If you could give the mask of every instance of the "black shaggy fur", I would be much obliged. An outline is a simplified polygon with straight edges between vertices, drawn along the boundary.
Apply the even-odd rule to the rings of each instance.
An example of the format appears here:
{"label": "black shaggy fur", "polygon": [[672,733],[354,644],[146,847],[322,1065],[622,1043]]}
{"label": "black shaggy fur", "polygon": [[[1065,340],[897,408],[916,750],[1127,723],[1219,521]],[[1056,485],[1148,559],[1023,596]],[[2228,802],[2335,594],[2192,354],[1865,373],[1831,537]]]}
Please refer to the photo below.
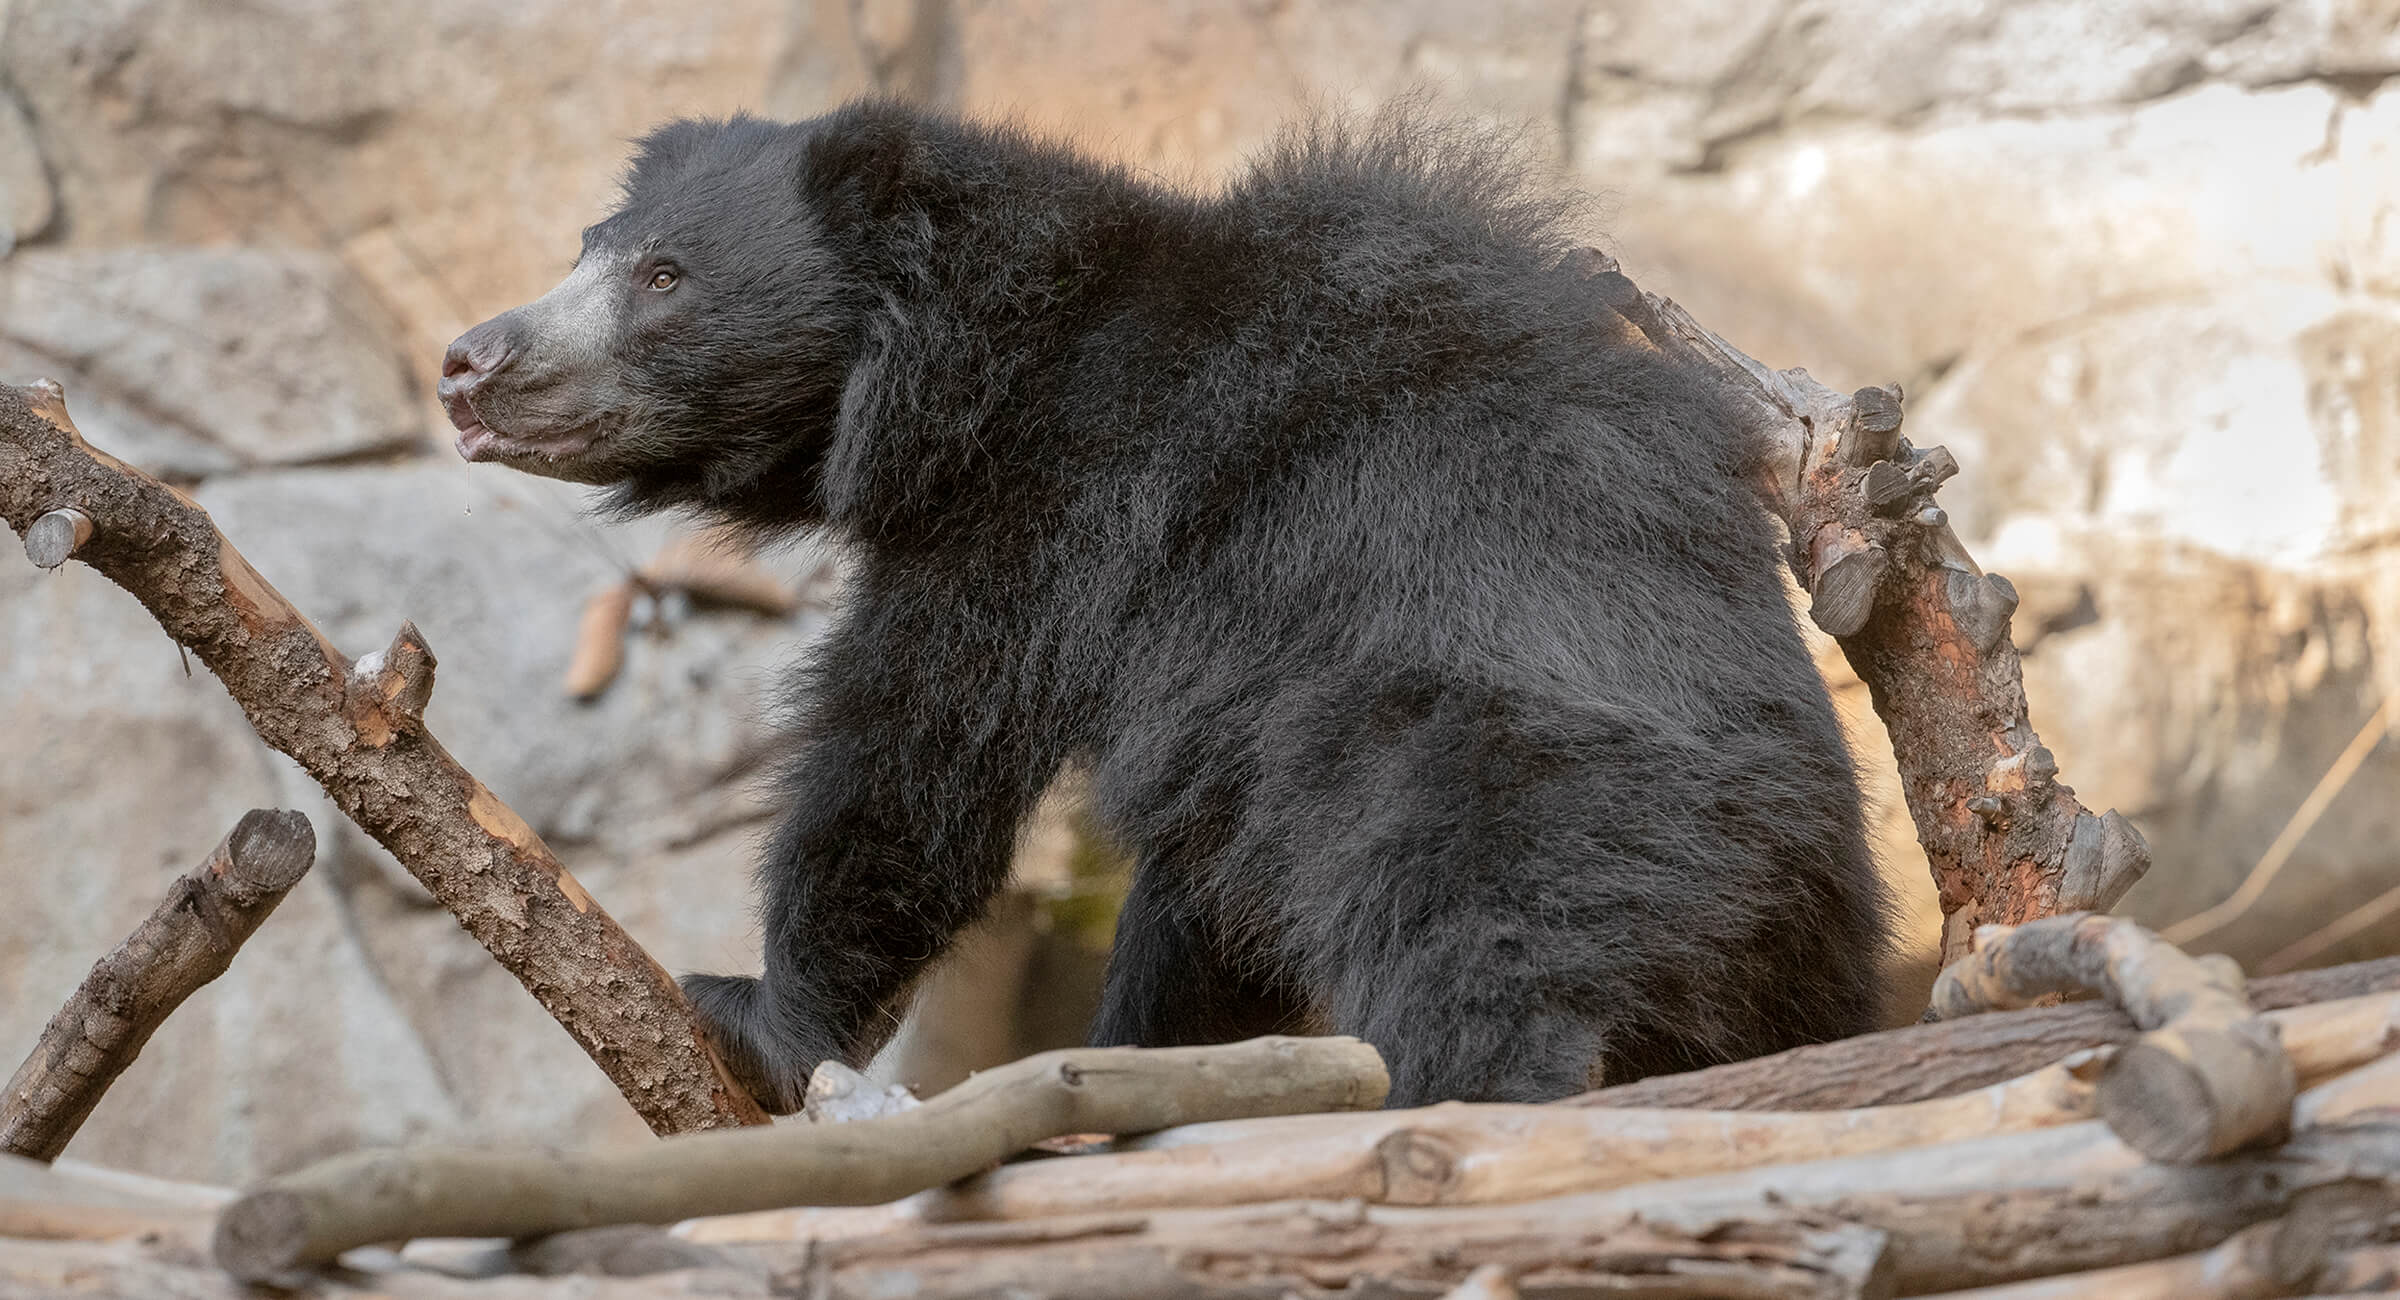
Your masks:
{"label": "black shaggy fur", "polygon": [[[611,366],[627,392],[584,416],[600,439],[564,476],[611,482],[624,508],[689,507],[763,533],[823,527],[856,549],[846,613],[809,668],[804,743],[765,864],[765,977],[686,981],[738,1068],[777,1108],[791,1108],[816,1060],[870,1053],[916,977],[1002,886],[1021,819],[1064,763],[1088,767],[1102,824],[1138,855],[1094,1042],[1175,1045],[1310,1024],[1367,1038],[1390,1062],[1394,1105],[1454,1098],[1528,1100],[1869,1029],[1884,925],[1848,754],[1787,606],[1769,523],[1744,485],[1745,440],[1700,381],[1610,343],[1565,256],[1567,210],[1488,140],[1399,118],[1294,132],[1217,196],[1184,195],[1020,134],[870,102],[807,123],[676,122],[643,141],[621,210],[591,232],[586,251],[632,250]],[[500,430],[506,371],[476,406]]]}

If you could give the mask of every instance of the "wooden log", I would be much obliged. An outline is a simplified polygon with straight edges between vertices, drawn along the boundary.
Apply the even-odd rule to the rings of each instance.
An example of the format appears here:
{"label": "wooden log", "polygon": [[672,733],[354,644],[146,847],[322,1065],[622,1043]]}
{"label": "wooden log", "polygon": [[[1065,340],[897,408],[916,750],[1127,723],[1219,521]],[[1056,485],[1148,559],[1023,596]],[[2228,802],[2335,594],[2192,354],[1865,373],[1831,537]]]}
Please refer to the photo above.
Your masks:
{"label": "wooden log", "polygon": [[[2141,1032],[2121,1010],[2097,1001],[1898,1028],[1711,1068],[1608,1087],[1567,1100],[1563,1105],[1742,1110],[1807,1110],[1852,1108],[1920,1100],[1988,1086],[2059,1060],[2076,1051],[2132,1041]],[[2244,992],[2254,1009],[2268,1010],[2400,989],[2400,956],[2249,981]]]}
{"label": "wooden log", "polygon": [[[0,1153],[0,1239],[93,1241],[148,1236],[202,1244],[216,1212],[234,1196],[230,1190],[149,1178],[81,1165],[71,1159],[54,1163]],[[0,1295],[9,1295],[7,1274],[0,1271]]]}
{"label": "wooden log", "polygon": [[193,652],[224,684],[262,739],[299,762],[347,815],[390,851],[562,1023],[657,1133],[766,1122],[766,1116],[715,1059],[675,981],[618,926],[520,817],[452,759],[422,724],[423,695],[431,689],[432,654],[410,628],[363,674],[249,564],[193,502],[163,483],[89,446],[74,428],[55,384],[0,388],[0,516],[20,531],[63,504],[84,512],[96,527],[78,556],[142,601],[172,638]]}
{"label": "wooden log", "polygon": [[[1761,497],[1786,525],[1795,549],[1792,567],[1812,599],[1812,618],[1835,635],[1890,732],[1907,804],[1933,870],[1945,917],[1942,962],[1964,957],[1975,925],[2027,921],[2069,910],[2110,908],[2148,867],[2148,846],[2121,814],[2091,814],[2054,775],[2013,783],[2004,765],[2039,748],[2025,699],[2020,660],[2007,634],[2017,595],[2004,579],[1981,571],[1931,497],[1958,464],[1945,448],[1914,449],[1901,437],[1902,395],[1895,387],[1837,394],[1798,370],[1772,371],[1706,329],[1670,300],[1640,291],[1606,256],[1593,251],[1575,260],[1590,276],[1595,298],[1622,318],[1621,338],[1719,376],[1728,399],[1754,419],[1763,453],[1759,461]],[[2103,856],[2097,862],[2069,858],[2078,843]]]}
{"label": "wooden log", "polygon": [[1105,1154],[1011,1164],[918,1197],[914,1209],[925,1221],[1012,1220],[1107,1212],[1250,1204],[1281,1199],[1350,1200],[1393,1205],[1504,1204],[1671,1178],[1930,1144],[1972,1136],[2026,1131],[2090,1119],[2095,1054],[2006,1083],[1961,1096],[1868,1110],[1791,1113],[1572,1109],[1558,1106],[1449,1103],[1415,1110],[1222,1122],[1171,1129]]}
{"label": "wooden log", "polygon": [[2400,1247],[2369,1244],[2392,1232],[2400,1198],[2391,1187],[2328,1186],[2300,1199],[2288,1214],[2242,1230],[2209,1250],[2109,1268],[1943,1294],[1934,1300],[2244,1300],[2328,1292],[2391,1288],[2400,1284]]}
{"label": "wooden log", "polygon": [[48,1024],[0,1097],[0,1151],[48,1162],[60,1154],[116,1078],[131,1064],[156,1028],[193,993],[226,970],[239,949],[313,863],[316,843],[312,825],[298,812],[254,810],[244,815],[202,862],[173,882],[165,898],[118,947],[101,959]]}
{"label": "wooden log", "polygon": [[818,1300],[905,1296],[919,1300],[1041,1295],[1046,1300],[1123,1300],[1156,1297],[1196,1300],[1337,1300],[1457,1295],[1552,1300],[1599,1296],[1779,1300],[1853,1300],[1891,1295],[1882,1233],[1825,1216],[1800,1213],[1721,1220],[1660,1214],[1588,1220],[1561,1203],[1544,1203],[1431,1218],[1348,1203],[1299,1203],[1230,1210],[1106,1216],[1023,1224],[934,1226],[881,1237],[817,1243],[792,1279],[796,1294]]}
{"label": "wooden log", "polygon": [[1377,1106],[1389,1083],[1375,1050],[1354,1039],[1262,1038],[1239,1044],[1200,1048],[1071,1050],[1038,1055],[972,1078],[917,1108],[851,1123],[787,1126],[708,1134],[630,1151],[578,1153],[486,1147],[367,1151],[326,1160],[248,1192],[221,1217],[213,1244],[217,1262],[239,1278],[261,1281],[324,1262],[357,1245],[416,1236],[521,1236],[622,1223],[650,1223],[791,1204],[864,1205],[886,1201],[978,1171],[1041,1140],[1073,1133],[1128,1133],[1211,1119]]}
{"label": "wooden log", "polygon": [[[707,1241],[766,1241],[887,1230],[897,1222],[1006,1221],[1304,1199],[1423,1205],[1507,1203],[1675,1178],[1904,1148],[2088,1121],[2102,1053],[2087,1053],[2001,1085],[1934,1101],[1829,1113],[1588,1110],[1554,1106],[1448,1104],[1408,1111],[1227,1121],[1167,1129],[1100,1154],[1012,1163],[902,1202],[887,1221],[831,1225],[824,1211],[771,1211],[692,1224],[692,1235]],[[2275,1012],[2296,1070],[2310,1082],[2340,1074],[2400,1050],[2400,991]]]}
{"label": "wooden log", "polygon": [[2191,1163],[2284,1135],[2298,1082],[2273,1022],[2253,1012],[2243,996],[2240,967],[2223,957],[2194,959],[2131,921],[2087,914],[2070,914],[2014,926],[1979,929],[1977,952],[1945,969],[1934,986],[1933,1010],[1945,1018],[2026,1006],[2041,998],[2063,992],[2097,991],[2125,1010],[2144,1033],[2116,1051],[2099,1077],[2098,1112],[2119,1137],[2159,1162]]}
{"label": "wooden log", "polygon": [[[2400,1185],[2400,1069],[2377,1066],[2371,1085],[2307,1099],[2312,1124],[2279,1148],[2247,1150],[2201,1165],[2151,1163],[2096,1121],[2014,1134],[1501,1205],[1411,1207],[1313,1202],[1043,1219],[1003,1224],[908,1225],[885,1233],[810,1242],[806,1295],[999,1294],[1018,1279],[1105,1279],[1110,1290],[1033,1293],[1192,1297],[1436,1295],[1477,1263],[1505,1262],[1524,1295],[1589,1294],[1604,1289],[1585,1276],[1544,1293],[1528,1237],[1543,1237],[1553,1259],[1604,1246],[1615,1229],[1662,1225],[1720,1241],[1842,1223],[1878,1230],[1886,1240],[1873,1282],[1903,1296],[2124,1265],[2209,1249],[2245,1228],[2332,1196],[2388,1207]],[[1441,1274],[1426,1278],[1410,1250],[1428,1243]],[[1611,1278],[1609,1294],[1663,1294]],[[1295,1228],[1312,1217],[1344,1227],[1340,1234]],[[1545,1237],[1528,1225],[1555,1225],[1575,1238]],[[1783,1294],[1726,1288],[1701,1294]],[[1526,1253],[1500,1255],[1490,1242]]]}

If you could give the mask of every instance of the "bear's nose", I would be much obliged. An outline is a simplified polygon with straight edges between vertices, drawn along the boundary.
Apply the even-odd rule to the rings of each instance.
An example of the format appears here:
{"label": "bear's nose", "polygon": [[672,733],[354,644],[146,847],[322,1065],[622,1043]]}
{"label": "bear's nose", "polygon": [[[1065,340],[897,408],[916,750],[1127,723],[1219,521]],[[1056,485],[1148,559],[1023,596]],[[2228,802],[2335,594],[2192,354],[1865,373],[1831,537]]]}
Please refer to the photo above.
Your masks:
{"label": "bear's nose", "polygon": [[509,332],[503,318],[494,318],[470,329],[452,342],[446,352],[441,374],[444,390],[464,390],[497,370],[508,360],[510,349]]}

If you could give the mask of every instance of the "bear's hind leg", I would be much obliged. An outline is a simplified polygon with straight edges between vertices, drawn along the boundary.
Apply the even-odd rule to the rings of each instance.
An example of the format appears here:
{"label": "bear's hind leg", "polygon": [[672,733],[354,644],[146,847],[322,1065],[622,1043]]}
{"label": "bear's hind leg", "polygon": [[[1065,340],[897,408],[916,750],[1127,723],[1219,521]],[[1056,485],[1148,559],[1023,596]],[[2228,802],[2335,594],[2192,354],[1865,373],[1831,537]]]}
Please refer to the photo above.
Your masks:
{"label": "bear's hind leg", "polygon": [[1320,968],[1332,972],[1327,1000],[1334,1032],[1358,1036],[1381,1051],[1391,1078],[1390,1107],[1420,1106],[1446,1100],[1544,1102],[1582,1092],[1595,1084],[1605,1044],[1599,1016],[1589,1008],[1566,1005],[1545,969],[1537,941],[1509,937],[1512,924],[1506,915],[1482,915],[1475,900],[1458,900],[1414,914],[1395,913],[1385,900],[1359,902],[1355,923],[1328,939]]}
{"label": "bear's hind leg", "polygon": [[1172,1046],[1236,1041],[1261,1035],[1302,1030],[1302,1005],[1288,990],[1244,967],[1221,944],[1199,898],[1175,880],[1173,870],[1164,864],[1144,864],[1120,910],[1102,1001],[1089,1040],[1094,1046]]}

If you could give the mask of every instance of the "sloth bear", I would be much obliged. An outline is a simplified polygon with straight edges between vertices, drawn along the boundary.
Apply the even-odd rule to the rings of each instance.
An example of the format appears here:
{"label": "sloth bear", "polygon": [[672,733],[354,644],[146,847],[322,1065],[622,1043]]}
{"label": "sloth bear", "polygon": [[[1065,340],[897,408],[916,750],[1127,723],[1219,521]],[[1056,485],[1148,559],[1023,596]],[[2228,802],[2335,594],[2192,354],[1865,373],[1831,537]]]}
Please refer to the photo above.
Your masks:
{"label": "sloth bear", "polygon": [[1409,113],[1291,130],[1217,195],[1186,193],[1012,130],[870,101],[809,121],[677,120],[640,141],[617,212],[587,230],[575,269],[547,296],[470,329],[448,349],[439,386],[465,458],[598,486],[625,512],[680,508],[756,535],[823,529],[855,558],[843,613],[806,668],[798,747],[763,864],[764,975],[688,977],[685,985],[734,1071],[772,1110],[796,1109],[815,1063],[874,1052],[918,976],[1003,886],[1021,820],[1066,763],[1088,772],[1098,821],[1138,858],[1091,1040],[1098,1044],[1193,1044],[1299,1027],[1358,1035],[1383,1051],[1396,1106],[1450,1099],[1539,1100],[1869,1029],[1886,922],[1843,738],[1789,609],[1772,526],[1747,483],[1749,440],[1706,381],[1620,343],[1569,261],[1573,206],[1492,140]]}

